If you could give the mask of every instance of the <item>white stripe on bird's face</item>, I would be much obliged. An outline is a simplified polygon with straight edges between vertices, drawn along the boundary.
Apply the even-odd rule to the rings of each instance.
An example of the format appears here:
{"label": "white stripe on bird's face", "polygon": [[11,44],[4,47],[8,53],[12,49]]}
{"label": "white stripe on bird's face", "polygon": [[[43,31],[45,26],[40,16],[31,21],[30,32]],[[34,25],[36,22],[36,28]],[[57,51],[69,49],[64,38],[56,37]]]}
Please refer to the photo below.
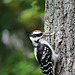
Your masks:
{"label": "white stripe on bird's face", "polygon": [[35,41],[37,41],[43,37],[41,36],[39,37],[37,37],[33,38],[35,37],[30,37],[30,39],[35,47],[36,46],[39,44]]}
{"label": "white stripe on bird's face", "polygon": [[37,31],[35,32],[34,30],[33,34],[38,34],[43,33],[41,31]]}

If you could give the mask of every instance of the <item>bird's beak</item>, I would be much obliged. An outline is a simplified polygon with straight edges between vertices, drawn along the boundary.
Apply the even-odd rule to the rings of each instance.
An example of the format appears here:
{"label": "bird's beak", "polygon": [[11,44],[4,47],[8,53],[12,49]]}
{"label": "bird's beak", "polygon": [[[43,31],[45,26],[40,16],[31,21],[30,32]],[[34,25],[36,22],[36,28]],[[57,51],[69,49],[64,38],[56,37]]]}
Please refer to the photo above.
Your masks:
{"label": "bird's beak", "polygon": [[50,35],[54,35],[54,33],[50,33]]}
{"label": "bird's beak", "polygon": [[49,32],[43,32],[43,36],[47,37],[45,36],[51,36],[55,34],[53,31],[53,33]]}

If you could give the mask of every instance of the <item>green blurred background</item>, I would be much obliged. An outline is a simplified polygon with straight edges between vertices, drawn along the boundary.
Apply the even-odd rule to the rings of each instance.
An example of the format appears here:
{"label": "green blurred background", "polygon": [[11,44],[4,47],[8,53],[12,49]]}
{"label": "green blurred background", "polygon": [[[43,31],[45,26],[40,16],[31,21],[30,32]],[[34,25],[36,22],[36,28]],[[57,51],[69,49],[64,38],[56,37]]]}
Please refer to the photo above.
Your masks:
{"label": "green blurred background", "polygon": [[44,19],[44,9],[45,1],[43,0],[0,0],[0,75],[42,75],[42,73],[36,60],[35,59],[33,52],[33,47],[31,41],[29,39],[29,35],[33,30],[38,29],[43,30],[41,31],[45,30],[43,28]]}

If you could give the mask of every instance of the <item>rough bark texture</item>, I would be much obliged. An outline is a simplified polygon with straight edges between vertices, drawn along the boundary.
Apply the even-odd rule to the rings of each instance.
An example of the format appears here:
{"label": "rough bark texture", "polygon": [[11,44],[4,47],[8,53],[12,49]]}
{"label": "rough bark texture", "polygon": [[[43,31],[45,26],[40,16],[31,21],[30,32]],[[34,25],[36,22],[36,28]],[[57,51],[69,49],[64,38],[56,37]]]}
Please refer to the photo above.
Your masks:
{"label": "rough bark texture", "polygon": [[57,70],[56,75],[75,75],[75,0],[45,0],[45,24],[44,26],[45,32],[52,31],[50,32],[55,32],[55,35],[50,37],[46,38],[48,40],[55,50],[55,52],[60,54],[60,60],[57,65],[56,70]]}

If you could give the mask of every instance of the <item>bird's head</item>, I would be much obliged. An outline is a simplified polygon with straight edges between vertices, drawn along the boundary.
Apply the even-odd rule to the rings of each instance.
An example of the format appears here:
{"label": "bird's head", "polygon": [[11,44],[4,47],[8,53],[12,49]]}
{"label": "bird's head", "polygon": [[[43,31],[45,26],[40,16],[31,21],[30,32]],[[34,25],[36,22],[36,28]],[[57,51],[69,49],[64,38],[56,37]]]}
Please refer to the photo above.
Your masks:
{"label": "bird's head", "polygon": [[46,33],[39,30],[37,30],[33,31],[30,35],[30,40],[32,41],[33,45],[37,45],[38,41],[43,38],[47,36],[54,35],[54,33],[46,32]]}

